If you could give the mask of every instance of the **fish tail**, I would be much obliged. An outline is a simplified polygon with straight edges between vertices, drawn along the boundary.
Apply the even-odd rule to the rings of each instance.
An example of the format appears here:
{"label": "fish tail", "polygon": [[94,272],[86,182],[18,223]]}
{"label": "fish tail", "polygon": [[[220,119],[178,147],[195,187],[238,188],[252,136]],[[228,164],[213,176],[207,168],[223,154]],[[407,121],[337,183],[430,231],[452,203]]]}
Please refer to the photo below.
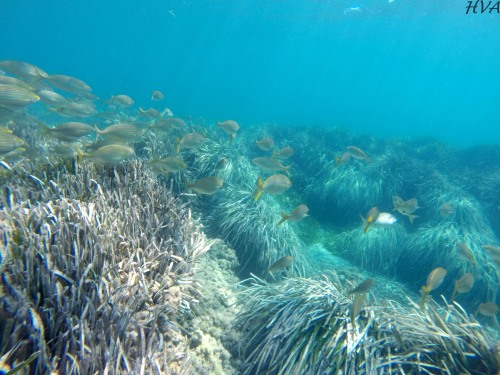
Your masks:
{"label": "fish tail", "polygon": [[84,159],[87,155],[86,153],[81,150],[77,148],[74,148],[74,150],[76,153],[76,159],[77,163],[80,163],[82,159]]}
{"label": "fish tail", "polygon": [[177,136],[176,141],[176,145],[175,149],[176,151],[176,155],[179,155],[180,151],[180,140]]}
{"label": "fish tail", "polygon": [[279,226],[287,220],[289,219],[289,217],[283,210],[281,213],[282,218],[281,219],[277,224],[277,226]]}
{"label": "fish tail", "polygon": [[288,177],[291,177],[291,174],[289,170],[292,166],[294,164],[291,164],[287,166],[283,166],[283,168]]}
{"label": "fish tail", "polygon": [[183,188],[184,192],[190,189],[190,185],[191,185],[188,179],[187,178],[183,178],[184,190]]}
{"label": "fish tail", "polygon": [[409,219],[411,224],[413,224],[414,219],[419,217],[418,215],[408,214]]}
{"label": "fish tail", "polygon": [[254,196],[254,201],[257,201],[260,197],[262,193],[263,189],[263,182],[261,177],[259,175],[257,182],[257,187],[256,185],[257,190]]}
{"label": "fish tail", "polygon": [[43,137],[48,136],[52,128],[51,128],[47,125],[41,122],[39,124],[41,127],[41,134]]}
{"label": "fish tail", "polygon": [[455,286],[450,299],[450,302],[453,302],[455,297],[457,293],[457,291],[456,284]]}
{"label": "fish tail", "polygon": [[102,133],[102,131],[95,125],[94,124],[95,132],[96,132],[96,136],[95,143],[97,143],[99,139],[99,137]]}
{"label": "fish tail", "polygon": [[235,138],[235,134],[230,134],[229,137],[229,145],[231,145],[234,138]]}

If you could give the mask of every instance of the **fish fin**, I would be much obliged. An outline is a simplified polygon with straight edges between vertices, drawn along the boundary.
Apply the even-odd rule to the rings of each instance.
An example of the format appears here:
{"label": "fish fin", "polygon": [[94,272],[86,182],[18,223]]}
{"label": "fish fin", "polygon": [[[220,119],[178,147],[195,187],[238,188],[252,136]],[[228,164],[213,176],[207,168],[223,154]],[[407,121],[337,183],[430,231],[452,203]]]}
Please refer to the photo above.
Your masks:
{"label": "fish fin", "polygon": [[457,292],[457,288],[456,283],[458,282],[455,282],[455,286],[452,293],[450,300],[450,302],[453,302],[455,297],[456,297]]}
{"label": "fish fin", "polygon": [[408,214],[407,215],[409,219],[411,224],[413,224],[414,219],[419,217],[418,215]]}
{"label": "fish fin", "polygon": [[287,220],[288,220],[289,216],[283,211],[281,213],[282,218],[281,219],[277,224],[277,226],[281,225],[283,223]]}
{"label": "fish fin", "polygon": [[44,137],[49,136],[49,134],[52,129],[52,128],[45,124],[46,123],[40,122],[39,124],[41,127],[41,135]]}
{"label": "fish fin", "polygon": [[289,171],[290,168],[292,167],[293,163],[287,166],[283,166],[284,170],[288,177],[291,177],[291,175]]}
{"label": "fish fin", "polygon": [[184,192],[190,189],[190,183],[188,179],[187,178],[183,178],[184,189],[183,190]]}
{"label": "fish fin", "polygon": [[83,158],[87,156],[87,154],[81,150],[77,148],[72,149],[76,152],[76,162],[79,163],[80,163]]}
{"label": "fish fin", "polygon": [[177,137],[175,142],[176,144],[175,148],[176,152],[176,155],[179,155],[180,151],[180,144],[181,140]]}
{"label": "fish fin", "polygon": [[364,229],[364,233],[365,235],[368,231],[370,226],[370,223],[366,224],[366,225]]}
{"label": "fish fin", "polygon": [[230,134],[229,137],[229,145],[231,145],[234,138],[235,138],[235,134]]}
{"label": "fish fin", "polygon": [[260,197],[262,193],[263,189],[263,184],[262,177],[259,176],[257,180],[257,187],[256,185],[257,190],[254,196],[254,201],[257,201]]}
{"label": "fish fin", "polygon": [[96,134],[96,138],[94,143],[97,143],[99,139],[99,137],[102,133],[102,132],[95,124],[94,126]]}

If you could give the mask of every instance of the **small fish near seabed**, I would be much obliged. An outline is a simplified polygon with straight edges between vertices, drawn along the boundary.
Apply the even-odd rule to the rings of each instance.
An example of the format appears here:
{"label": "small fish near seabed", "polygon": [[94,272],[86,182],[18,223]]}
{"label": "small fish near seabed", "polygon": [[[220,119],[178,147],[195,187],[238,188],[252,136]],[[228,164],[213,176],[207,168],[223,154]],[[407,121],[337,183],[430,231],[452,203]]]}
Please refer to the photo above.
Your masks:
{"label": "small fish near seabed", "polygon": [[172,157],[159,158],[153,155],[153,159],[147,162],[146,165],[152,170],[154,175],[158,176],[159,175],[167,175],[170,173],[176,173],[187,168],[187,164],[183,160],[178,157],[170,156]]}
{"label": "small fish near seabed", "polygon": [[223,158],[219,159],[214,168],[216,170],[214,171],[219,171],[225,168],[228,164],[228,159],[225,157],[221,157]]}
{"label": "small fish near seabed", "polygon": [[465,293],[469,292],[472,288],[474,284],[474,278],[472,274],[470,273],[466,273],[461,277],[455,281],[455,285],[454,288],[450,301],[454,301],[456,295]]}
{"label": "small fish near seabed", "polygon": [[48,78],[48,74],[36,66],[25,62],[19,61],[5,60],[0,62],[0,68],[7,72],[24,80],[30,82],[36,82],[42,79]]}
{"label": "small fish near seabed", "polygon": [[260,140],[256,141],[256,145],[260,150],[264,151],[268,151],[272,150],[275,146],[273,139],[271,137],[267,137]]}
{"label": "small fish near seabed", "polygon": [[207,195],[212,195],[216,193],[223,185],[223,181],[218,178],[214,176],[211,176],[197,180],[192,183],[186,183],[185,187],[187,191],[190,189],[195,191],[197,193]]}
{"label": "small fish near seabed", "polygon": [[51,75],[46,78],[49,83],[54,87],[72,94],[79,95],[91,92],[92,90],[89,85],[77,78],[69,76],[63,75]]}
{"label": "small fish near seabed", "polygon": [[290,146],[286,146],[284,147],[278,151],[273,153],[273,157],[284,160],[286,160],[293,156],[295,154],[295,150],[291,147]]}
{"label": "small fish near seabed", "polygon": [[240,128],[239,124],[236,121],[232,120],[226,120],[222,122],[217,121],[217,126],[224,130],[230,137],[229,141],[230,145],[232,141],[235,137],[237,132]]}
{"label": "small fish near seabed", "polygon": [[153,123],[149,125],[149,128],[152,129],[162,131],[180,130],[188,128],[186,123],[183,119],[174,117],[170,117],[168,118],[162,118],[156,119]]}
{"label": "small fish near seabed", "polygon": [[152,93],[151,100],[154,101],[160,101],[164,99],[164,95],[161,91],[157,90],[154,90]]}
{"label": "small fish near seabed", "polygon": [[453,214],[455,213],[454,208],[451,203],[447,203],[449,202],[442,204],[440,208],[439,209],[440,216],[444,218],[448,217]]}
{"label": "small fish near seabed", "polygon": [[495,265],[498,268],[496,269],[500,268],[500,247],[498,247],[491,245],[483,245],[482,248],[489,256],[495,264]]}
{"label": "small fish near seabed", "polygon": [[35,103],[40,100],[39,96],[33,92],[27,89],[20,86],[7,84],[0,84],[0,106],[14,111],[27,106],[31,104]]}
{"label": "small fish near seabed", "polygon": [[392,196],[392,200],[394,208],[394,211],[397,211],[402,214],[409,218],[411,224],[413,224],[414,219],[419,216],[412,214],[419,208],[417,199],[413,198],[405,201],[405,200],[398,196]]}
{"label": "small fish near seabed", "polygon": [[130,158],[134,155],[134,149],[128,146],[121,144],[110,144],[101,147],[88,153],[77,150],[77,153],[79,158],[88,160],[96,164],[101,165],[115,165],[121,162]]}
{"label": "small fish near seabed", "polygon": [[364,151],[359,148],[355,146],[347,146],[346,148],[348,153],[354,158],[359,160],[363,160],[367,163],[369,163],[371,160]]}
{"label": "small fish near seabed", "polygon": [[476,260],[473,252],[469,246],[466,243],[458,241],[456,243],[456,252],[460,257],[464,259],[468,262],[473,266],[477,265],[476,264]]}
{"label": "small fish near seabed", "polygon": [[176,154],[179,154],[181,150],[188,149],[193,149],[202,146],[206,139],[202,134],[195,132],[191,133],[189,133],[183,136],[182,139],[177,138],[176,143]]}
{"label": "small fish near seabed", "polygon": [[282,211],[281,214],[282,218],[281,219],[277,224],[278,227],[286,221],[295,222],[301,221],[304,218],[310,215],[308,215],[309,208],[304,204],[297,206],[289,215]]}
{"label": "small fish near seabed", "polygon": [[260,157],[252,160],[252,163],[261,169],[271,171],[278,171],[283,170],[287,175],[291,175],[289,173],[289,169],[292,165],[286,166],[285,166],[278,160],[274,158],[268,157]]}
{"label": "small fish near seabed", "polygon": [[258,177],[256,185],[256,192],[254,196],[254,200],[256,201],[259,199],[263,192],[267,194],[276,195],[282,194],[292,186],[292,183],[288,177],[284,175],[280,174],[276,174],[271,176],[264,182],[260,176]]}
{"label": "small fish near seabed", "polygon": [[41,124],[41,132],[42,136],[50,137],[58,139],[67,142],[76,142],[81,138],[89,135],[95,132],[94,126],[85,123],[79,122],[65,122],[67,123],[62,123],[54,127],[50,127],[42,123]]}
{"label": "small fish near seabed", "polygon": [[10,130],[6,129],[5,131],[0,132],[0,157],[18,148],[23,146],[27,146],[26,142],[22,139],[14,135]]}
{"label": "small fish near seabed", "polygon": [[115,142],[122,142],[133,143],[141,141],[145,130],[133,124],[121,123],[117,124],[111,125],[101,130],[96,126],[95,129],[98,138],[100,136],[107,140],[111,140]]}
{"label": "small fish near seabed", "polygon": [[378,217],[380,213],[378,207],[372,207],[369,211],[367,215],[366,219],[361,215],[362,221],[363,219],[364,229],[364,233],[366,234],[371,226],[374,225],[374,224]]}
{"label": "small fish near seabed", "polygon": [[133,105],[134,103],[133,99],[130,96],[126,95],[114,95],[108,100],[104,102],[106,104],[111,107],[116,107],[127,108]]}
{"label": "small fish near seabed", "polygon": [[351,155],[350,153],[346,151],[340,157],[338,156],[335,157],[335,167],[340,166],[346,165],[350,161]]}
{"label": "small fish near seabed", "polygon": [[354,288],[348,292],[348,294],[352,294],[367,293],[375,283],[375,280],[370,278],[369,278],[358,285]]}
{"label": "small fish near seabed", "polygon": [[292,256],[284,256],[271,265],[271,266],[267,272],[274,278],[273,272],[274,273],[276,273],[286,268],[294,261],[294,257]]}
{"label": "small fish near seabed", "polygon": [[427,280],[426,285],[421,287],[422,298],[419,304],[422,308],[426,304],[429,293],[439,287],[442,283],[447,273],[446,269],[439,267],[431,271],[428,276]]}

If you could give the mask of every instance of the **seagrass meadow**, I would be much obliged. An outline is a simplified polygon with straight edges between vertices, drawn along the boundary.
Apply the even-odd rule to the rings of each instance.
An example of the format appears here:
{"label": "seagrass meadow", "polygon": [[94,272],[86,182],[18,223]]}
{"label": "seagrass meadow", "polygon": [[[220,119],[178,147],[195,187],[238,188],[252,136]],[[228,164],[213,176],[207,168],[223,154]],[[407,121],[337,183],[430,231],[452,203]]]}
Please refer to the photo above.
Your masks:
{"label": "seagrass meadow", "polygon": [[[500,145],[461,150],[429,138],[387,139],[357,134],[346,128],[243,123],[235,119],[213,122],[199,118],[177,117],[168,109],[140,108],[126,94],[100,100],[84,82],[74,77],[51,75],[28,63],[0,61],[9,79],[0,92],[0,374],[397,374],[493,374],[500,370],[500,345],[497,320],[500,255]],[[160,100],[161,92],[153,93],[154,104]]]}

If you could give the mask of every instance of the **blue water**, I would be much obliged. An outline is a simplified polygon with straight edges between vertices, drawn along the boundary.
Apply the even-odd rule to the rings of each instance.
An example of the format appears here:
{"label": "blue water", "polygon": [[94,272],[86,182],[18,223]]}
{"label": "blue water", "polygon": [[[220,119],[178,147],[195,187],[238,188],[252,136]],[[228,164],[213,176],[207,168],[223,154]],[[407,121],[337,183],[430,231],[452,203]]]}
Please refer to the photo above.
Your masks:
{"label": "blue water", "polygon": [[85,80],[101,98],[120,93],[130,94],[140,106],[151,107],[150,94],[153,89],[160,89],[166,94],[167,104],[176,115],[200,117],[210,120],[233,118],[244,124],[268,122],[290,127],[295,125],[344,126],[353,131],[383,137],[432,136],[459,147],[500,141],[500,14],[465,14],[466,1],[423,0],[419,1],[313,1],[213,0],[184,1],[150,0],[142,2],[127,0],[0,0],[0,59],[23,60],[37,65],[51,74],[69,74]]}

